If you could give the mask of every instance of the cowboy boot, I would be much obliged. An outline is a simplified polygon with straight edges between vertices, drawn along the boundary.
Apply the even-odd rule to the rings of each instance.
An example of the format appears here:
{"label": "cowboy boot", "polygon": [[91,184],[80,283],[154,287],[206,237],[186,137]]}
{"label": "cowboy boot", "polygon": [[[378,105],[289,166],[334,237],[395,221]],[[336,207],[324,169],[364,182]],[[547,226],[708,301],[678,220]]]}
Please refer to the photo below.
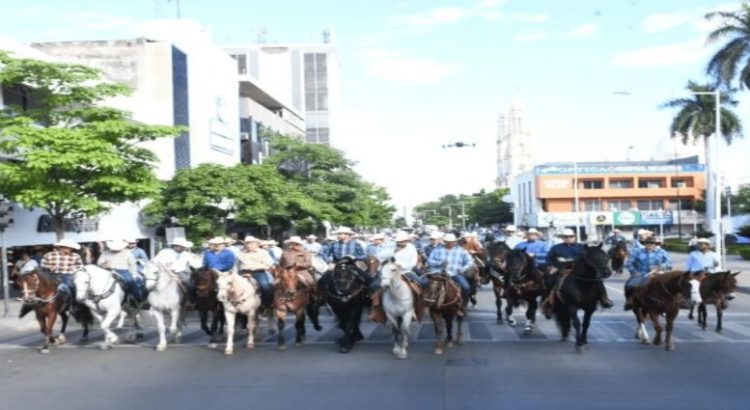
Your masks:
{"label": "cowboy boot", "polygon": [[385,324],[386,320],[386,316],[384,311],[381,305],[381,292],[378,290],[373,293],[372,298],[372,304],[369,316],[369,319],[381,324]]}
{"label": "cowboy boot", "polygon": [[552,317],[552,309],[554,305],[555,301],[555,293],[554,291],[550,293],[550,294],[543,302],[541,308],[542,308],[542,312],[546,319],[551,319]]}
{"label": "cowboy boot", "polygon": [[608,298],[607,294],[606,289],[602,281],[599,281],[600,298],[599,302],[603,308],[612,308],[614,305],[612,301]]}

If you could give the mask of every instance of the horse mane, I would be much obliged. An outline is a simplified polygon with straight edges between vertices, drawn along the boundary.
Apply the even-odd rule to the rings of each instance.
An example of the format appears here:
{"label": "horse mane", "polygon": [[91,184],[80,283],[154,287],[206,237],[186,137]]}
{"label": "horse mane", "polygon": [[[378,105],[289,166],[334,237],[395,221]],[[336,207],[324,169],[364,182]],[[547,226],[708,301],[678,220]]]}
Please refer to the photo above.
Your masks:
{"label": "horse mane", "polygon": [[60,280],[54,275],[52,273],[45,269],[36,269],[37,274],[42,282],[51,282],[55,284],[59,284]]}

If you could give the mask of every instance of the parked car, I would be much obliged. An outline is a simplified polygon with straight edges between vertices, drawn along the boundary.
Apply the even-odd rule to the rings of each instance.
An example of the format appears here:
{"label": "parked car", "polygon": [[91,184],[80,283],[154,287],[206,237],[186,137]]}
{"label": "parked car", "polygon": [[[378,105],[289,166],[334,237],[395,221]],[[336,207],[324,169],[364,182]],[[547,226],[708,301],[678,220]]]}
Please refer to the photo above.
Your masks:
{"label": "parked car", "polygon": [[747,238],[747,237],[734,234],[729,234],[725,235],[725,244],[730,245],[738,244],[741,245],[749,245],[750,243],[750,238]]}

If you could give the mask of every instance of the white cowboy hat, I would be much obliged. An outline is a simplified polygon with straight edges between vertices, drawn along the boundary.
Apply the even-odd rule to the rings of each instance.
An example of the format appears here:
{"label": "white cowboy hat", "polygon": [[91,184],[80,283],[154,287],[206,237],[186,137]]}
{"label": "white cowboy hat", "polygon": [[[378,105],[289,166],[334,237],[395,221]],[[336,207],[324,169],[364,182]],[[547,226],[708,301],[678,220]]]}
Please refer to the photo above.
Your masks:
{"label": "white cowboy hat", "polygon": [[504,230],[509,232],[512,231],[516,231],[517,229],[518,228],[514,225],[507,225],[504,229]]}
{"label": "white cowboy hat", "polygon": [[273,239],[269,239],[269,240],[262,241],[261,244],[264,245],[274,246],[278,245],[278,243],[277,241]]}
{"label": "white cowboy hat", "polygon": [[438,231],[434,231],[430,234],[429,238],[432,239],[439,240],[443,238],[443,236],[442,232]]}
{"label": "white cowboy hat", "polygon": [[337,237],[334,235],[330,235],[326,237],[326,241],[337,241]]}
{"label": "white cowboy hat", "polygon": [[307,236],[306,239],[310,239],[315,240],[317,239],[317,236],[312,234],[311,234]]}
{"label": "white cowboy hat", "polygon": [[79,244],[69,239],[63,239],[53,245],[56,247],[64,247],[69,248],[75,250],[80,250],[81,248]]}
{"label": "white cowboy hat", "polygon": [[208,242],[209,245],[212,245],[225,244],[225,238],[221,237],[213,237],[215,238],[211,238]]}
{"label": "white cowboy hat", "polygon": [[284,241],[286,242],[284,243],[295,243],[300,245],[304,245],[304,243],[300,236],[293,236]]}
{"label": "white cowboy hat", "polygon": [[444,236],[444,242],[456,242],[456,237],[453,233],[449,233]]}
{"label": "white cowboy hat", "polygon": [[186,248],[191,248],[193,247],[193,243],[189,241],[182,237],[177,237],[175,238],[174,238],[171,244],[173,246],[180,246]]}
{"label": "white cowboy hat", "polygon": [[253,242],[258,243],[262,243],[263,241],[253,236],[249,235],[245,237],[243,242],[246,243]]}
{"label": "white cowboy hat", "polygon": [[695,242],[699,244],[704,243],[710,245],[708,246],[712,245],[712,243],[708,238],[700,238]]}
{"label": "white cowboy hat", "polygon": [[370,238],[371,241],[380,240],[385,240],[385,236],[381,233],[379,233],[372,235]]}
{"label": "white cowboy hat", "polygon": [[394,239],[395,242],[402,242],[411,240],[411,235],[406,232],[397,232]]}
{"label": "white cowboy hat", "polygon": [[352,235],[355,233],[350,228],[342,226],[343,227],[339,227],[336,231],[332,232],[335,234],[347,234]]}
{"label": "white cowboy hat", "polygon": [[128,244],[129,243],[125,240],[114,240],[106,242],[107,248],[111,250],[111,251],[118,252],[126,248]]}
{"label": "white cowboy hat", "polygon": [[137,240],[131,237],[126,239],[125,238],[125,242],[128,244],[133,243],[137,243]]}
{"label": "white cowboy hat", "polygon": [[637,232],[638,236],[654,235],[653,234],[653,232],[649,230],[643,229],[639,229]]}
{"label": "white cowboy hat", "polygon": [[560,234],[560,236],[575,236],[575,232],[571,229],[569,228],[565,228]]}
{"label": "white cowboy hat", "polygon": [[225,239],[224,237],[225,243],[226,244],[231,245],[235,243],[236,241],[236,240],[230,237],[226,237]]}
{"label": "white cowboy hat", "polygon": [[533,228],[528,229],[527,234],[528,235],[534,234],[537,235],[541,235],[541,234],[537,229],[532,227]]}

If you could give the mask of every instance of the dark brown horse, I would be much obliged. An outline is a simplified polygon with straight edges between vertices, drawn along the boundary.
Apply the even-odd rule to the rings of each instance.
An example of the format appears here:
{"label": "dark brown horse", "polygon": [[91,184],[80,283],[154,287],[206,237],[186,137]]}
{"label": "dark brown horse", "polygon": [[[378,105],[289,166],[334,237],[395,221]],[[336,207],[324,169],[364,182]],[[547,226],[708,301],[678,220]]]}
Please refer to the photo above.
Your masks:
{"label": "dark brown horse", "polygon": [[[212,269],[204,268],[195,269],[191,268],[191,275],[195,288],[195,293],[193,296],[195,308],[199,313],[201,329],[210,337],[209,347],[214,348],[218,340],[218,335],[223,333],[225,321],[223,310],[223,305],[217,300],[218,285],[217,287],[218,272]],[[209,311],[212,315],[212,322],[210,328],[208,326],[208,315]]]}
{"label": "dark brown horse", "polygon": [[492,283],[493,291],[495,298],[495,303],[497,311],[497,324],[503,323],[502,308],[502,301],[505,283],[504,281],[505,259],[511,250],[505,242],[495,242],[487,245],[487,261],[484,269],[480,270],[480,283],[485,284]]}
{"label": "dark brown horse", "polygon": [[[631,288],[626,288],[626,298],[632,294],[633,310],[637,320],[638,328],[636,335],[644,344],[660,345],[662,341],[662,327],[660,321],[660,316],[665,313],[666,319],[666,335],[664,340],[666,349],[671,351],[675,349],[672,334],[674,326],[674,321],[684,300],[690,300],[692,273],[683,271],[673,271],[662,274],[652,274],[645,284]],[[653,323],[656,334],[653,341],[649,341],[644,321],[648,317]]]}
{"label": "dark brown horse", "polygon": [[[274,305],[277,322],[277,350],[285,350],[287,346],[284,335],[284,331],[287,314],[292,314],[296,317],[295,326],[296,331],[295,344],[301,346],[305,338],[305,312],[312,313],[311,306],[313,300],[312,289],[302,283],[298,274],[296,265],[292,265],[286,268],[278,268],[276,276],[276,283],[274,287]],[[315,314],[310,314],[310,319],[313,323],[316,329],[321,328],[318,322],[318,318]]]}
{"label": "dark brown horse", "polygon": [[[444,346],[449,348],[453,348],[453,320],[457,319],[457,329],[456,342],[461,344],[463,335],[461,326],[466,309],[467,301],[462,299],[460,288],[448,275],[444,274],[428,274],[429,284],[427,288],[422,295],[423,304],[428,308],[435,327],[436,342],[434,354],[439,355],[443,353]],[[445,324],[446,333],[445,342],[443,339],[443,321]]]}
{"label": "dark brown horse", "polygon": [[361,316],[367,301],[367,286],[362,277],[362,272],[356,261],[350,257],[345,257],[337,262],[332,273],[319,281],[319,289],[325,296],[325,300],[332,310],[338,321],[338,326],[345,334],[337,340],[341,353],[348,353],[357,341],[364,339],[360,329]]}
{"label": "dark brown horse", "polygon": [[611,268],[615,274],[622,274],[624,265],[630,253],[627,246],[626,242],[620,241],[607,250],[607,255],[609,256],[611,264]]}
{"label": "dark brown horse", "polygon": [[[700,282],[699,290],[702,301],[698,307],[698,323],[704,331],[707,326],[707,310],[706,305],[711,304],[715,305],[716,309],[717,319],[716,332],[721,332],[722,328],[722,324],[723,310],[728,309],[728,301],[732,300],[736,291],[737,283],[736,277],[740,272],[733,273],[728,271],[726,272],[719,272],[706,275]],[[691,306],[688,318],[692,320],[694,306]]]}
{"label": "dark brown horse", "polygon": [[521,300],[527,303],[526,315],[527,320],[524,329],[524,334],[528,335],[532,333],[538,306],[538,298],[545,293],[544,279],[544,275],[541,271],[537,269],[533,258],[522,250],[511,250],[507,255],[505,261],[505,281],[506,285],[505,296],[508,302],[505,309],[508,322],[511,326],[515,325],[515,320],[512,315],[514,306],[518,306]]}
{"label": "dark brown horse", "polygon": [[[18,318],[22,318],[29,312],[33,310],[39,323],[41,333],[45,335],[43,344],[40,353],[49,353],[50,344],[55,345],[61,345],[67,342],[65,334],[69,317],[69,311],[75,299],[68,289],[64,291],[58,288],[60,281],[50,273],[40,270],[34,270],[24,274],[15,274],[15,283],[21,289],[23,297],[23,304]],[[57,338],[53,337],[53,328],[59,314],[62,322],[60,334]],[[89,332],[88,325],[94,321],[89,312],[87,320],[81,320],[84,328],[83,338],[87,337]],[[81,313],[85,314],[82,308]]]}

